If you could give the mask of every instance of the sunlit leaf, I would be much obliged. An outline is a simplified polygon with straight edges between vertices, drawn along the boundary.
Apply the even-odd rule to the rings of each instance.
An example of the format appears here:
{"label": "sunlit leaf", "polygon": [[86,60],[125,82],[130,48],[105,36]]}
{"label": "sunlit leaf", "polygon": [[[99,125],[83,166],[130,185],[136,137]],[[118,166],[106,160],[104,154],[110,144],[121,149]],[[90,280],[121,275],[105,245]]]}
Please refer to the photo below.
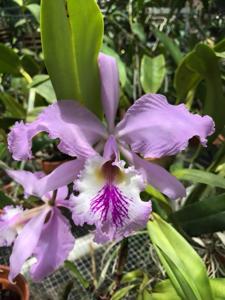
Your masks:
{"label": "sunlit leaf", "polygon": [[17,3],[19,6],[23,6],[23,0],[13,0],[13,2]]}
{"label": "sunlit leaf", "polygon": [[214,298],[216,300],[224,300],[225,298],[225,278],[214,278],[216,279],[211,279],[210,282],[211,287],[213,292]]}
{"label": "sunlit leaf", "polygon": [[201,183],[209,185],[215,187],[225,188],[225,181],[224,177],[205,171],[194,169],[178,169],[173,171],[172,170],[172,174],[178,178],[178,179],[190,181],[196,183]]}
{"label": "sunlit leaf", "polygon": [[31,85],[31,87],[33,87],[46,81],[50,79],[48,75],[44,74],[39,74],[35,76],[34,75]]}
{"label": "sunlit leaf", "polygon": [[128,295],[128,293],[136,286],[134,285],[130,285],[128,286],[127,286],[123,288],[122,288],[115,292],[116,293],[112,296],[111,300],[117,300],[124,299],[124,297]]}
{"label": "sunlit leaf", "polygon": [[[164,280],[156,284],[151,294],[150,295],[150,292],[148,297],[141,299],[144,300],[181,300],[181,298],[177,295],[176,291],[169,280]],[[224,290],[225,283],[225,279],[223,278],[217,278],[213,279],[210,279],[210,284],[214,299],[215,300],[221,300],[225,299],[225,288]]]}
{"label": "sunlit leaf", "polygon": [[26,119],[27,122],[33,122],[38,116],[46,107],[44,106],[39,106],[37,107],[36,107],[32,110],[29,112],[28,113]]}
{"label": "sunlit leaf", "polygon": [[143,271],[139,269],[135,270],[134,270],[127,273],[123,275],[122,280],[121,278],[121,283],[126,283],[134,281],[143,277]]}
{"label": "sunlit leaf", "polygon": [[153,187],[149,185],[146,188],[146,192],[152,196],[166,205],[168,205],[168,202],[165,196],[156,189]]}
{"label": "sunlit leaf", "polygon": [[67,0],[67,3],[63,0],[43,0],[41,7],[41,22],[42,44],[44,53],[45,63],[58,99],[73,99],[82,102],[94,112],[99,115],[101,114],[100,95],[100,85],[98,65],[97,60],[99,51],[102,43],[103,29],[103,20],[102,15],[97,5],[95,0]]}
{"label": "sunlit leaf", "polygon": [[26,5],[26,7],[31,13],[35,18],[38,23],[40,22],[40,5],[35,3],[30,4]]}
{"label": "sunlit leaf", "polygon": [[176,291],[170,281],[171,280],[164,280],[158,283],[157,283],[152,292],[151,297],[152,300],[181,300],[181,298],[177,295]]}
{"label": "sunlit leaf", "polygon": [[40,95],[47,100],[48,103],[54,103],[56,100],[56,96],[54,90],[54,89],[50,80],[51,79],[44,81],[43,82],[39,84],[34,86],[34,89],[36,93]]}
{"label": "sunlit leaf", "polygon": [[214,46],[214,51],[217,52],[224,52],[225,50],[225,38],[221,40]]}
{"label": "sunlit leaf", "polygon": [[217,57],[225,59],[225,51],[223,52],[215,52],[215,53]]}
{"label": "sunlit leaf", "polygon": [[161,219],[158,215],[154,214],[154,221],[149,221],[147,226],[149,234],[157,253],[178,295],[184,300],[213,300],[212,292],[209,283],[209,278],[208,280],[206,269],[202,260],[194,250],[180,234],[170,225]]}
{"label": "sunlit leaf", "polygon": [[166,74],[165,60],[164,56],[161,54],[157,56],[152,58],[145,55],[143,56],[141,64],[141,78],[140,78],[143,89],[145,93],[156,93],[160,88],[162,84]]}
{"label": "sunlit leaf", "polygon": [[[153,300],[154,298],[153,299],[153,295],[147,288],[142,291],[138,293],[138,295],[137,300]],[[165,299],[161,298],[163,299],[159,298],[161,299],[154,299],[157,300],[171,300],[169,299]],[[175,300],[177,299],[172,299]]]}

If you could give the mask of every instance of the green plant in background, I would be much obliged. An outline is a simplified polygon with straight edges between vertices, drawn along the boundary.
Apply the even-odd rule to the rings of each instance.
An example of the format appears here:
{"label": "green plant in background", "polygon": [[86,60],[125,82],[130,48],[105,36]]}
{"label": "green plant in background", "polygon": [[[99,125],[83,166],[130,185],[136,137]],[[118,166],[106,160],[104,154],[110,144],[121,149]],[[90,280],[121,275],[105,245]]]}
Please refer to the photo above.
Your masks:
{"label": "green plant in background", "polygon": [[[67,1],[67,11],[63,1],[43,1],[41,19],[41,28],[43,48],[45,63],[52,81],[58,99],[75,99],[83,103],[98,115],[100,114],[100,86],[97,62],[97,57],[101,47],[103,31],[103,22],[102,17],[95,2],[71,1]],[[52,22],[49,22],[49,11],[53,12],[50,16]],[[60,37],[57,33],[61,32]],[[91,22],[92,26],[88,26]]]}
{"label": "green plant in background", "polygon": [[[119,112],[116,119],[120,120],[126,108],[143,93],[163,93],[174,103],[185,103],[192,111],[212,116],[215,121],[216,131],[209,141],[208,150],[196,145],[194,139],[192,148],[170,159],[163,159],[153,162],[167,167],[175,177],[185,182],[187,190],[187,197],[172,204],[166,197],[150,185],[142,195],[147,199],[151,196],[155,213],[148,223],[147,228],[150,240],[167,275],[152,279],[143,270],[135,270],[125,273],[122,266],[118,264],[121,274],[104,292],[95,291],[99,298],[103,294],[114,299],[122,299],[130,293],[135,294],[138,300],[157,299],[210,300],[225,299],[224,286],[225,267],[221,262],[225,255],[224,234],[216,234],[225,230],[224,212],[225,208],[225,163],[224,128],[225,112],[223,108],[225,103],[224,90],[224,21],[219,1],[197,1],[198,6],[192,1],[150,1],[97,1],[104,15],[105,33],[103,38],[103,18],[95,1],[66,1],[67,5],[61,0],[43,0],[41,4],[41,20],[40,24],[43,53],[28,52],[21,48],[14,42],[0,43],[0,65],[1,83],[0,104],[3,112],[0,116],[0,159],[10,167],[14,166],[24,168],[24,163],[20,164],[12,161],[7,149],[6,136],[10,127],[16,120],[33,121],[39,113],[49,104],[54,103],[56,98],[63,100],[74,99],[80,102],[101,118],[100,85],[97,59],[99,50],[116,58],[119,70],[121,90]],[[40,135],[34,140],[33,150],[36,161],[25,163],[30,170],[38,169],[38,159],[50,158],[56,161],[59,156],[56,143],[51,141],[44,135]],[[16,1],[23,13],[31,12],[35,26],[39,27],[38,17],[39,3]],[[215,245],[211,257],[218,262],[219,268],[213,274],[209,272],[212,261],[200,258],[201,252],[208,253],[215,239],[223,244],[223,252]],[[0,200],[5,204],[13,203],[21,193],[18,187],[12,193],[0,193]],[[94,287],[88,286],[75,266],[68,263],[67,266],[79,281],[92,294]],[[31,205],[23,200],[19,200],[25,207]],[[4,188],[7,179],[2,177],[1,181]],[[122,242],[121,249],[129,247]],[[121,255],[119,250],[117,254],[119,263]],[[100,276],[97,288],[102,280]],[[158,11],[163,7],[164,12]],[[45,149],[41,151],[43,144]]]}

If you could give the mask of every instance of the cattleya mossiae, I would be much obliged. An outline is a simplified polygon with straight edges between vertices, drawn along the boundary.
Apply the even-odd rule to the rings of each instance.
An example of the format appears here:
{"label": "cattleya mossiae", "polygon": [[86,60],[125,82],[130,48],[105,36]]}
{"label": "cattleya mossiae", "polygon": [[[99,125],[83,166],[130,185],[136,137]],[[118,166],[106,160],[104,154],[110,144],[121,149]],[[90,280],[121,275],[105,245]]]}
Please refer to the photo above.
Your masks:
{"label": "cattleya mossiae", "polygon": [[[32,158],[31,147],[32,138],[37,134],[43,131],[47,132],[52,139],[59,138],[58,150],[75,158],[57,168],[50,174],[40,179],[43,183],[39,186],[32,184],[25,189],[25,193],[37,195],[41,197],[47,193],[73,182],[77,195],[71,195],[69,202],[72,213],[74,224],[81,225],[85,223],[95,225],[95,241],[102,242],[121,239],[136,230],[145,226],[151,212],[151,203],[142,201],[140,197],[140,192],[145,189],[146,185],[150,184],[172,199],[185,196],[185,190],[182,184],[160,166],[146,160],[146,158],[160,158],[164,156],[174,155],[186,148],[190,139],[197,136],[202,144],[206,146],[206,138],[214,132],[214,123],[208,115],[203,117],[190,113],[183,104],[175,106],[169,104],[164,96],[157,94],[149,94],[145,95],[135,102],[128,110],[121,121],[115,125],[115,120],[119,98],[119,82],[117,66],[114,58],[100,53],[99,60],[99,66],[101,81],[101,92],[102,104],[107,126],[104,126],[102,122],[86,108],[77,102],[70,100],[59,101],[46,108],[35,121],[29,124],[16,123],[10,133],[8,139],[9,148],[15,160],[24,160]],[[10,171],[13,178],[22,184],[25,179],[24,171]],[[125,159],[128,165],[121,158],[121,154]]]}

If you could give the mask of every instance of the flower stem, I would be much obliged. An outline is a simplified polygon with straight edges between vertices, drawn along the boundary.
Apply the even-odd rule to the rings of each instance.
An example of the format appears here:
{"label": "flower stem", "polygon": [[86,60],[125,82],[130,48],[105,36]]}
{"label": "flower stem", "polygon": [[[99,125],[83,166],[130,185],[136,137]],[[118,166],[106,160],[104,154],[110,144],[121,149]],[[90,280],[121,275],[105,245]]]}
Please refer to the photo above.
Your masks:
{"label": "flower stem", "polygon": [[25,78],[28,84],[31,84],[32,82],[32,78],[22,67],[20,70],[20,74]]}
{"label": "flower stem", "polygon": [[117,266],[116,267],[115,280],[113,284],[112,285],[111,291],[108,293],[110,294],[109,299],[111,299],[111,297],[118,289],[119,288],[122,277],[125,264],[127,259],[128,251],[128,238],[124,238],[126,239],[122,240],[118,254]]}

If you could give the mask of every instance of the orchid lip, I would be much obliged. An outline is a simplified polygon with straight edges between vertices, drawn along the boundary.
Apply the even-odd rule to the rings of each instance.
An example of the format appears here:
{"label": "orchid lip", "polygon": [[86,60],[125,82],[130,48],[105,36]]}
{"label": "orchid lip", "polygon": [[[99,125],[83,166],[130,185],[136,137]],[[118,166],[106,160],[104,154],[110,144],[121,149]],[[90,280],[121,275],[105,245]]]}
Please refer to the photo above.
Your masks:
{"label": "orchid lip", "polygon": [[111,217],[113,222],[116,227],[122,226],[125,218],[129,218],[128,213],[128,200],[116,186],[110,183],[107,183],[99,192],[96,197],[91,200],[91,209],[93,213],[100,213],[100,217],[103,222],[107,220],[109,212],[111,212]]}
{"label": "orchid lip", "polygon": [[145,226],[151,211],[151,202],[141,202],[140,193],[144,188],[144,183],[142,175],[132,166],[127,168],[124,161],[119,160],[118,150],[112,138],[109,138],[108,144],[106,144],[103,157],[98,156],[88,159],[75,184],[75,189],[79,191],[78,195],[72,197],[74,207],[73,216],[74,223],[77,225],[82,225],[85,223],[96,226],[95,237],[95,242],[100,243],[112,240],[118,240],[125,236],[127,236],[137,229]]}

